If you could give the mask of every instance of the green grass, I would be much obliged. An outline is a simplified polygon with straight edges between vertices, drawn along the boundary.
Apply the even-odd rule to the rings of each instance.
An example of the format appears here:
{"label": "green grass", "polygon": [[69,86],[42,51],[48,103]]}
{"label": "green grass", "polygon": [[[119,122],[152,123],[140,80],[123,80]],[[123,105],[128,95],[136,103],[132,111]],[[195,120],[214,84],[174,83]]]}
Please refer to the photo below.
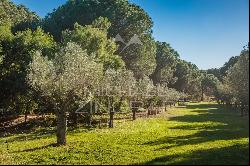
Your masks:
{"label": "green grass", "polygon": [[248,117],[243,118],[231,111],[225,110],[216,105],[202,103],[204,104],[195,103],[197,104],[191,104],[185,108],[176,108],[171,110],[163,116],[157,118],[139,119],[135,121],[120,123],[112,129],[95,129],[89,130],[83,129],[79,129],[69,132],[67,137],[68,145],[63,147],[53,147],[52,145],[55,141],[54,131],[51,129],[39,129],[31,134],[21,134],[0,138],[0,164],[248,164],[249,160],[249,138]]}

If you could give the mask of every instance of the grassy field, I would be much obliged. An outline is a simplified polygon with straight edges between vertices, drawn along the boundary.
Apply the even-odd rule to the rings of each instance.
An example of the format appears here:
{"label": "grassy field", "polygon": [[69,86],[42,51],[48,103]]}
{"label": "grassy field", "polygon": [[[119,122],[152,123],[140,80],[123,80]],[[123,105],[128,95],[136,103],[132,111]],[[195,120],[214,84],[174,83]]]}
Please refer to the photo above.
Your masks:
{"label": "grassy field", "polygon": [[68,132],[68,145],[64,147],[55,147],[52,145],[56,139],[52,129],[39,129],[31,134],[21,134],[0,138],[0,164],[248,164],[249,160],[249,138],[248,117],[241,117],[237,114],[231,111],[222,109],[217,105],[202,103],[198,104],[191,104],[184,108],[175,108],[170,110],[159,117],[146,119],[139,119],[133,122],[121,122],[112,129],[79,129]]}

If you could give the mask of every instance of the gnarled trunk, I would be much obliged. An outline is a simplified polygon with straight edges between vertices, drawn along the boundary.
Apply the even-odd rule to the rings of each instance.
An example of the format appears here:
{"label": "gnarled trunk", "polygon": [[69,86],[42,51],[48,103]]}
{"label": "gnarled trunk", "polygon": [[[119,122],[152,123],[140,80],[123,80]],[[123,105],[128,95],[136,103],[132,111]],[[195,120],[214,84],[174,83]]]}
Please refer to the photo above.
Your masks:
{"label": "gnarled trunk", "polygon": [[57,145],[66,145],[66,139],[67,123],[66,112],[64,111],[57,111],[56,115],[57,119]]}

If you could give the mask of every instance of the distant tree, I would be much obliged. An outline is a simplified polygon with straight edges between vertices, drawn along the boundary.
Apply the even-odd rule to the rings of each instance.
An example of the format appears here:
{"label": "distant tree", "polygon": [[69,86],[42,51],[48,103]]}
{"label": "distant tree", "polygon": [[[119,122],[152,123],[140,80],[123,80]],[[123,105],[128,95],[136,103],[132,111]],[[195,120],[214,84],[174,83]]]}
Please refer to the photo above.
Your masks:
{"label": "distant tree", "polygon": [[[130,3],[126,0],[111,0],[107,1],[99,0],[70,0],[72,1],[67,1],[67,3],[61,6],[47,16],[44,21],[44,26],[45,30],[53,35],[57,41],[61,41],[62,37],[61,32],[67,29],[72,30],[74,29],[74,25],[76,22],[81,25],[89,25],[95,20],[100,17],[107,17],[111,24],[111,26],[108,31],[108,36],[114,38],[119,34],[122,39],[119,43],[119,47],[117,53],[121,56],[125,63],[128,69],[133,71],[136,78],[141,78],[145,75],[150,76],[153,72],[156,66],[155,57],[156,50],[154,41],[152,37],[152,29],[153,23],[151,19],[145,11],[137,5]],[[140,41],[143,45],[139,45],[130,40],[135,39],[136,41]],[[129,45],[126,44],[132,44],[124,50],[124,48]]]}
{"label": "distant tree", "polygon": [[172,48],[171,49],[170,45],[164,42],[156,42],[157,49],[156,54],[156,64],[157,64],[156,68],[151,76],[151,77],[154,82],[154,84],[163,83],[168,83],[172,84],[175,83],[176,79],[175,77],[174,79],[174,73],[177,63],[177,61],[179,57],[178,53]]}
{"label": "distant tree", "polygon": [[201,99],[203,102],[204,98],[204,94],[210,94],[210,95],[214,94],[215,91],[218,84],[219,84],[219,80],[212,74],[210,74],[204,73],[202,78],[201,85],[201,91],[202,89],[201,94],[202,92],[201,97],[202,97]]}
{"label": "distant tree", "polygon": [[176,66],[176,69],[173,76],[177,78],[177,81],[173,84],[169,86],[173,88],[174,88],[178,91],[185,93],[185,94],[189,94],[193,99],[200,100],[201,85],[202,75],[201,71],[199,70],[197,66],[191,63],[187,62],[183,60],[178,60],[178,62]]}
{"label": "distant tree", "polygon": [[220,80],[218,81],[222,81],[223,80],[223,76],[221,75],[220,70],[219,68],[212,68],[205,71],[207,74],[212,74],[216,77],[218,77],[216,78]]}
{"label": "distant tree", "polygon": [[227,72],[238,60],[239,56],[236,56],[232,57],[221,67],[217,69],[218,68],[208,69],[207,72],[208,74],[212,74],[218,78],[220,80],[218,81],[223,81],[224,77],[226,76]]}
{"label": "distant tree", "polygon": [[[145,76],[144,77],[138,80],[137,79],[136,88],[136,95],[133,99],[136,101],[137,100],[144,102],[144,106],[145,104],[147,108],[146,109],[154,104],[155,101],[157,96],[157,91],[156,87],[153,83],[153,82],[149,77]],[[137,119],[135,115],[138,110],[138,108],[134,108],[132,109],[133,115],[133,120]]]}
{"label": "distant tree", "polygon": [[[233,62],[233,65],[227,70],[222,82],[217,87],[216,95],[217,99],[223,103],[224,103],[229,106],[231,106],[231,104],[234,104],[238,106],[241,106],[241,111],[243,116],[243,110],[249,109],[249,98],[249,45],[248,47],[244,47],[244,49],[241,53],[236,62]],[[233,61],[235,60],[231,60],[231,62]],[[233,59],[235,58],[230,58]]]}
{"label": "distant tree", "polygon": [[127,100],[131,99],[131,98],[135,92],[136,81],[132,72],[128,70],[124,69],[117,70],[111,69],[110,69],[105,72],[104,78],[102,83],[102,87],[105,91],[106,93],[107,94],[103,95],[105,99],[108,106],[107,106],[110,117],[109,127],[113,127],[113,117],[115,113],[116,112],[120,111],[120,108],[123,100]]}
{"label": "distant tree", "polygon": [[229,62],[227,62],[223,65],[224,66],[220,68],[220,74],[222,77],[222,78],[227,75],[228,70],[234,66],[238,60],[239,58],[239,56],[235,56],[231,57],[228,61]]}
{"label": "distant tree", "polygon": [[69,43],[56,55],[54,60],[50,60],[46,57],[41,56],[41,53],[36,53],[30,66],[29,73],[27,78],[30,85],[35,89],[41,93],[41,95],[46,96],[49,101],[54,104],[54,109],[56,114],[57,120],[57,145],[66,145],[66,138],[67,122],[66,113],[70,111],[70,107],[72,103],[80,103],[93,98],[93,93],[98,85],[102,77],[103,73],[102,65],[95,62],[88,56],[86,52],[81,50],[80,46],[73,43]]}
{"label": "distant tree", "polygon": [[188,63],[183,60],[179,60],[176,66],[176,69],[174,73],[174,77],[178,77],[177,78],[176,82],[171,86],[179,91],[184,92],[188,83],[188,79],[189,67]]}

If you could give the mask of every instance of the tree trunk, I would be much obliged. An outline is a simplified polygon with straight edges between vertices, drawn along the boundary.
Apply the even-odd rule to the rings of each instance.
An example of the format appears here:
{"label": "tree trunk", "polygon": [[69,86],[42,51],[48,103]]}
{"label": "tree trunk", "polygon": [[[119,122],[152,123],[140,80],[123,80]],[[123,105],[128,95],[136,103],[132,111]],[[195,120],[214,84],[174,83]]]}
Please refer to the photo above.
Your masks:
{"label": "tree trunk", "polygon": [[136,120],[136,109],[134,109],[132,110],[133,116],[133,120]]}
{"label": "tree trunk", "polygon": [[110,111],[110,117],[109,124],[109,128],[113,128],[113,124],[114,112],[112,111]]}
{"label": "tree trunk", "polygon": [[57,144],[60,145],[66,145],[66,135],[67,125],[66,112],[64,111],[58,111],[56,115],[57,117]]}
{"label": "tree trunk", "polygon": [[245,109],[245,105],[241,105],[241,109],[240,107],[241,113],[241,117],[245,116],[244,115]]}
{"label": "tree trunk", "polygon": [[90,127],[92,124],[92,114],[90,113],[88,113],[87,118],[87,125]]}
{"label": "tree trunk", "polygon": [[28,114],[27,110],[26,112],[25,110],[25,124],[27,122]]}
{"label": "tree trunk", "polygon": [[202,86],[201,91],[201,101],[204,101],[204,90]]}

